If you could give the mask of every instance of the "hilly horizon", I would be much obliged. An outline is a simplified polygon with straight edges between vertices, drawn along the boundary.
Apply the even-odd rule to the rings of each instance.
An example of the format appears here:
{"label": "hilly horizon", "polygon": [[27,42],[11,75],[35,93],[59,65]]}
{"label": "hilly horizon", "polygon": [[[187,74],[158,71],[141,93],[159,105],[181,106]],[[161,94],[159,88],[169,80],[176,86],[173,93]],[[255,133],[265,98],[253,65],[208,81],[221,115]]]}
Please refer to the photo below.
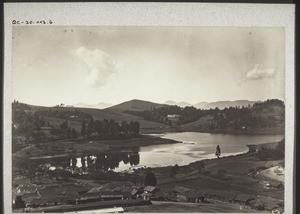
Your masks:
{"label": "hilly horizon", "polygon": [[217,107],[217,108],[222,109],[232,107],[236,107],[236,106],[240,107],[245,106],[245,107],[249,105],[249,104],[252,105],[255,103],[261,102],[262,101],[258,101],[240,100],[237,100],[233,101],[225,101],[207,102],[201,102],[199,103],[194,105],[194,107],[204,109],[208,109],[212,108],[213,109]]}
{"label": "hilly horizon", "polygon": [[174,105],[176,105],[180,107],[192,106],[196,108],[205,109],[211,109],[209,108],[215,109],[216,107],[220,109],[222,109],[230,107],[234,107],[238,106],[239,107],[251,105],[258,102],[262,102],[260,101],[254,101],[244,100],[226,101],[207,102],[201,102],[194,104],[189,103],[181,101],[182,102],[177,102],[169,100],[163,104]]}
{"label": "hilly horizon", "polygon": [[[218,108],[222,110],[222,109],[232,107],[241,107],[245,106],[246,108],[249,104],[252,105],[263,101],[259,101],[261,100],[255,101],[243,100],[225,101],[205,102],[201,102],[194,104],[182,101],[180,102],[169,100],[163,103],[159,103],[148,101],[136,99],[131,99],[133,100],[126,101],[115,105],[110,103],[101,102],[94,104],[86,104],[81,102],[71,105],[66,105],[63,107],[82,108],[99,109],[103,110],[108,109],[122,111],[128,110],[131,111],[139,111],[150,110],[163,107],[170,106],[178,106],[183,108],[188,106],[192,106],[196,108],[205,110]],[[35,106],[41,106],[43,105],[35,105],[24,103],[25,104]],[[44,107],[50,107],[52,106],[42,106]]]}
{"label": "hilly horizon", "polygon": [[103,109],[108,108],[114,105],[110,103],[101,102],[94,104],[87,104],[79,102],[79,103],[74,104],[73,106],[75,107],[86,108],[90,108]]}
{"label": "hilly horizon", "polygon": [[[62,112],[72,112],[76,115],[76,111],[91,115],[96,120],[114,120],[119,123],[125,121],[129,123],[132,121],[139,121],[141,129],[143,133],[147,132],[148,133],[154,131],[152,130],[160,131],[169,129],[171,124],[166,123],[165,119],[168,114],[179,114],[172,110],[176,109],[180,111],[184,111],[183,115],[185,115],[186,111],[192,111],[184,108],[179,109],[173,106],[145,101],[135,99],[135,100],[128,101],[105,109],[87,108],[83,108],[64,105],[59,106],[59,105],[50,107],[30,105],[22,103],[29,106],[32,112],[39,112],[44,115],[46,120],[51,124],[55,126],[58,126],[72,115],[68,117],[61,117],[64,113]],[[206,109],[198,109],[196,110],[192,110],[194,113],[184,120],[181,127],[186,130],[196,130],[209,127],[214,119],[212,120],[215,109],[210,109],[207,115],[203,118],[203,114],[198,115],[199,111],[202,111]],[[269,108],[269,106],[265,104],[263,112],[255,111],[246,116],[252,118],[251,114],[256,115],[256,116],[261,114],[261,118],[268,117],[276,118],[274,120],[282,120],[282,111],[275,106],[284,101],[272,101],[275,108]],[[69,124],[78,131],[80,131],[81,121],[73,121]],[[236,104],[238,102],[226,102],[219,102],[224,106],[232,103]],[[224,109],[228,114],[228,111],[239,111],[237,108],[231,109]],[[249,103],[249,101],[241,101],[239,102],[245,105]],[[169,107],[162,111],[158,108]],[[52,114],[44,114],[45,110]],[[249,106],[250,110],[253,107]],[[268,101],[264,101],[263,103]]]}

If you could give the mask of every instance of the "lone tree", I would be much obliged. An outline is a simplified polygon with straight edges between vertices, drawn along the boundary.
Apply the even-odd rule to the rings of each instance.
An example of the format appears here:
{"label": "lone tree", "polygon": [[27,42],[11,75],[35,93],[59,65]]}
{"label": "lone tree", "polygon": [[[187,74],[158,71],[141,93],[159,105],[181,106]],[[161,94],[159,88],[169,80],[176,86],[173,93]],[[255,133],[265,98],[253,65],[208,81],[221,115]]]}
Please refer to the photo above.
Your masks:
{"label": "lone tree", "polygon": [[145,186],[155,186],[157,183],[156,177],[155,177],[154,173],[150,167],[147,169],[147,173],[145,177],[145,181],[144,182]]}

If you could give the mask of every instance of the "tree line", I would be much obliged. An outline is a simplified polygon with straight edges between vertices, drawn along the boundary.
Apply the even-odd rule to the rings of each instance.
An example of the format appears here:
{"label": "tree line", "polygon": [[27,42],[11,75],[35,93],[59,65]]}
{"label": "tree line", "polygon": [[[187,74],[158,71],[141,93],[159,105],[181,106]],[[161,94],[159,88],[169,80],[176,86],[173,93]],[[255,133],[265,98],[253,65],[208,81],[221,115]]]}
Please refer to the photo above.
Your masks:
{"label": "tree line", "polygon": [[132,121],[129,123],[125,122],[127,121],[121,121],[123,122],[119,123],[112,119],[108,120],[107,119],[101,120],[97,120],[91,119],[87,122],[84,120],[82,121],[80,134],[82,135],[80,136],[85,136],[89,139],[105,139],[113,137],[118,137],[135,136],[139,134],[140,129],[140,125],[138,121]]}
{"label": "tree line", "polygon": [[[110,120],[105,119],[103,120],[94,120],[92,115],[88,114],[76,109],[72,111],[68,110],[37,110],[33,111],[31,107],[25,104],[14,101],[12,104],[12,130],[13,136],[23,136],[28,143],[32,143],[44,141],[51,139],[75,139],[79,137],[83,137],[90,140],[105,139],[119,139],[135,137],[139,134],[140,128],[139,122],[135,121],[128,122],[124,121],[119,123],[112,119]],[[49,123],[48,117],[55,120],[66,119],[59,124]],[[73,125],[70,124],[71,121],[76,122],[81,122],[81,128],[76,129]],[[49,130],[50,133],[45,132],[45,128]]]}
{"label": "tree line", "polygon": [[179,124],[184,125],[196,121],[202,117],[208,116],[212,116],[211,126],[207,127],[212,129],[219,128],[230,128],[234,129],[247,128],[263,128],[280,127],[284,125],[284,110],[285,106],[283,101],[276,99],[269,99],[263,102],[259,102],[252,105],[244,106],[238,106],[221,109],[217,108],[213,109],[198,109],[192,106],[188,106],[183,108],[178,106],[167,106],[160,108],[156,108],[151,110],[137,111],[126,110],[125,113],[135,115],[143,118],[147,120],[158,122],[170,125],[171,121],[168,119],[168,115],[179,115],[178,119]]}

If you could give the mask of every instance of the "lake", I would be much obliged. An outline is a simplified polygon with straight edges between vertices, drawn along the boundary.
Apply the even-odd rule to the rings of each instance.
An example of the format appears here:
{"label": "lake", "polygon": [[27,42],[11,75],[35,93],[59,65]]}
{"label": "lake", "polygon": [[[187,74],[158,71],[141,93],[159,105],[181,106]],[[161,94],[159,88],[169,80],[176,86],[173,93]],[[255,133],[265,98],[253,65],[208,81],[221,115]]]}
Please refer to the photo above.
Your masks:
{"label": "lake", "polygon": [[164,138],[179,141],[179,143],[171,144],[166,144],[140,147],[138,153],[137,151],[127,152],[116,151],[104,154],[91,154],[87,156],[78,156],[70,158],[66,157],[58,158],[50,158],[43,161],[44,165],[46,163],[56,168],[58,167],[71,169],[74,173],[87,174],[93,171],[101,169],[107,171],[107,170],[122,171],[137,167],[154,167],[172,165],[183,165],[203,159],[216,158],[215,154],[216,146],[219,145],[221,149],[221,157],[243,153],[248,151],[247,145],[252,144],[259,144],[279,141],[284,137],[281,135],[242,135],[220,134],[216,134],[192,132],[185,132],[181,133],[171,133],[155,135]]}
{"label": "lake", "polygon": [[221,134],[216,134],[193,132],[183,132],[181,133],[170,133],[159,135],[157,135],[163,138],[170,139],[182,142],[183,143],[164,145],[146,146],[140,148],[140,164],[155,167],[155,166],[172,165],[176,164],[183,165],[203,159],[214,158],[217,145],[219,145],[221,149],[221,157],[224,156],[233,155],[243,153],[248,151],[247,145],[252,144],[260,144],[279,141],[284,137],[281,135],[243,135]]}

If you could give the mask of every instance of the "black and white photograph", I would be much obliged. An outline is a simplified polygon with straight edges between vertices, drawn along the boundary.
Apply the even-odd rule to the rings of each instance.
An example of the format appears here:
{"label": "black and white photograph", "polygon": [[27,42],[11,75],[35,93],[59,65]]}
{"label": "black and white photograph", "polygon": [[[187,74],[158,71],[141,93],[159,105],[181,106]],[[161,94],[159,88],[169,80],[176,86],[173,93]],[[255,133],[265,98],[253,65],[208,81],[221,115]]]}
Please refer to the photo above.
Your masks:
{"label": "black and white photograph", "polygon": [[273,26],[167,26],[77,25],[73,24],[59,25],[53,20],[47,24],[16,24],[11,27],[11,79],[9,108],[10,114],[10,165],[11,182],[8,186],[11,192],[8,201],[12,213],[278,213],[288,213],[285,208],[287,183],[286,176],[292,175],[292,163],[286,150],[293,148],[291,129],[287,130],[287,111],[291,111],[291,87],[287,79],[287,36],[285,27]]}

